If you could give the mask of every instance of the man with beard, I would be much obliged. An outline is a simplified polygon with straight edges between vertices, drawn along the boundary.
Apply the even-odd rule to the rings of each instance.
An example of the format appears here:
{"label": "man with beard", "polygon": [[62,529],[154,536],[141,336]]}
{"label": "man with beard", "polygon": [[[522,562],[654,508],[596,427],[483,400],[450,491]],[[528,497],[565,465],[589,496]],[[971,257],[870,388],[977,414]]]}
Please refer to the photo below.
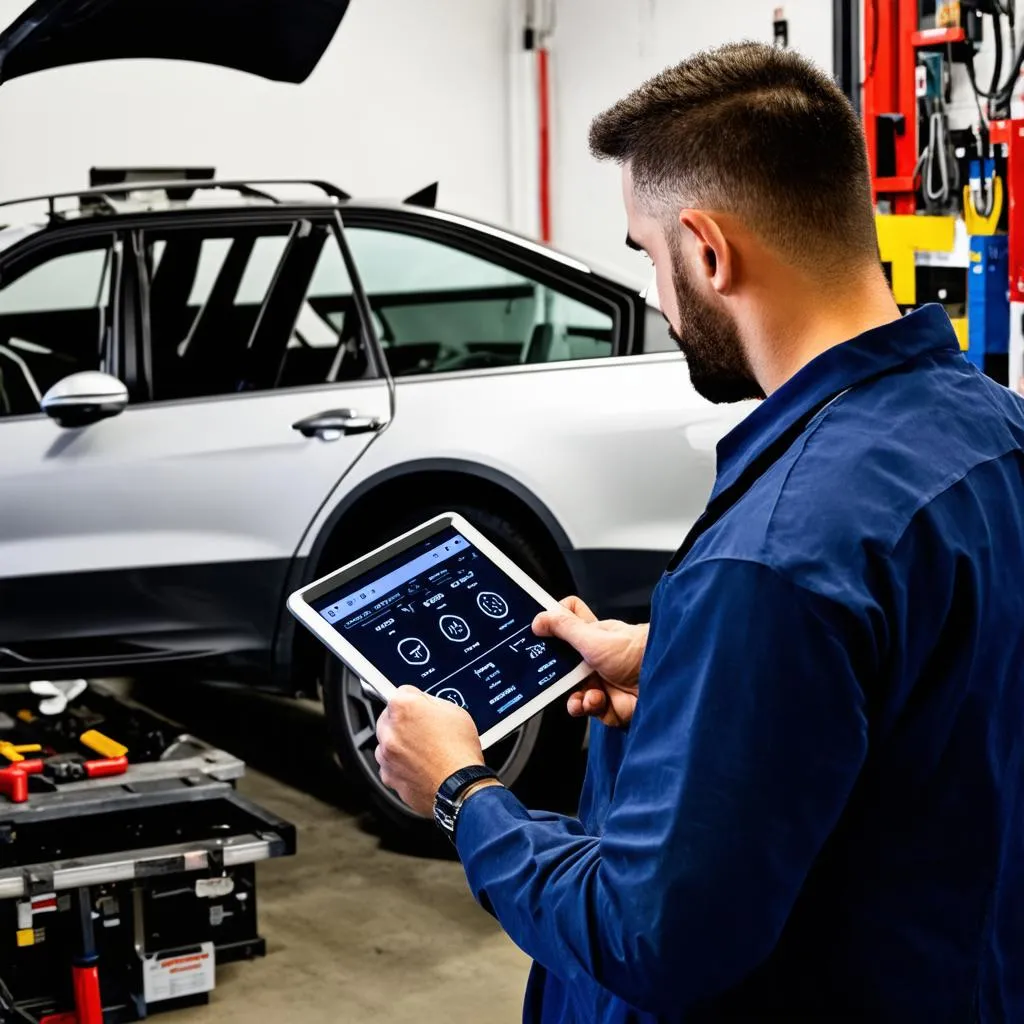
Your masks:
{"label": "man with beard", "polygon": [[[595,671],[568,710],[593,717],[588,773],[578,818],[530,811],[494,779],[461,792],[455,838],[472,890],[535,961],[524,1019],[545,1022],[870,1021],[896,1024],[1024,1020],[1024,453],[1024,403],[966,362],[944,311],[933,305],[900,317],[878,262],[868,167],[859,120],[833,81],[792,52],[746,43],[698,55],[656,77],[594,121],[591,148],[622,165],[629,244],[651,256],[664,311],[699,391],[714,402],[765,397],[752,414],[719,444],[715,492],[654,593],[650,628],[600,621],[577,599],[537,618],[534,631],[572,642]],[[378,757],[385,781],[424,814],[452,772],[483,763],[472,720],[455,706],[404,687],[380,720]]]}

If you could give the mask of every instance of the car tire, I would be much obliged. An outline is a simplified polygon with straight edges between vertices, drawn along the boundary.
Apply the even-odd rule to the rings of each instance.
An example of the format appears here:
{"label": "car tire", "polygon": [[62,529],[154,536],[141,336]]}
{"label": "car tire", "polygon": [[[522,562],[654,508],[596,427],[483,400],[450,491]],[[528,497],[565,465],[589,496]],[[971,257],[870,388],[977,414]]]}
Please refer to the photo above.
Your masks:
{"label": "car tire", "polygon": [[[371,810],[391,843],[417,852],[436,853],[451,849],[432,822],[410,811],[381,781],[375,758],[375,722],[385,705],[337,658],[327,653],[322,679],[323,700],[328,728],[344,782]],[[587,723],[569,717],[562,702],[557,702],[486,752],[486,759],[513,792],[534,808],[574,813],[577,806],[584,766],[583,744]],[[367,551],[440,512],[453,511],[461,514],[550,592],[553,585],[552,576],[526,537],[509,520],[491,511],[467,506],[420,510],[416,516],[361,536],[361,548]]]}

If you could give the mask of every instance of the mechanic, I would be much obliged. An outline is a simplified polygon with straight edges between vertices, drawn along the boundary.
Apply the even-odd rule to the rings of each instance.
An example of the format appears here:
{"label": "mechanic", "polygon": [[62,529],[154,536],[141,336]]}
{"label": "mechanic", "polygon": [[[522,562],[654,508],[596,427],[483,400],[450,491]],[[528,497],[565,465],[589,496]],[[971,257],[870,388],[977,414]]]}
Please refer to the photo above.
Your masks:
{"label": "mechanic", "polygon": [[[478,783],[460,806],[455,839],[472,891],[535,963],[524,1019],[551,1023],[792,1020],[893,1022],[1024,1021],[1024,517],[1024,401],[971,367],[941,306],[899,315],[879,262],[861,123],[833,81],[791,51],[743,43],[697,55],[655,77],[595,120],[590,133],[593,152],[622,164],[630,244],[651,256],[664,312],[699,391],[714,402],[768,396],[718,447],[718,477],[710,502],[654,592],[650,628],[598,621],[576,598],[536,620],[535,632],[568,639],[595,671],[568,710],[593,717],[588,771],[578,819],[532,811],[493,779]],[[379,722],[382,777],[413,809],[429,815],[439,786],[455,771],[483,761],[471,718],[449,703],[404,687]]]}

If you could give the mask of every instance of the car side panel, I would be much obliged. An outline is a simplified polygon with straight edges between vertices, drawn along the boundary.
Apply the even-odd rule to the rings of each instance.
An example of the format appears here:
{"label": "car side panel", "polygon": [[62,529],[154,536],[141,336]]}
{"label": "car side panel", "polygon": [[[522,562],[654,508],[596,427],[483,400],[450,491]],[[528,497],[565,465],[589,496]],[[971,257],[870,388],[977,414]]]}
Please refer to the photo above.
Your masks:
{"label": "car side panel", "polygon": [[252,660],[268,656],[287,571],[306,524],[377,434],[367,433],[328,441],[303,437],[291,427],[295,421],[328,409],[350,407],[386,423],[392,407],[386,381],[369,381],[340,386],[254,394],[204,401],[142,405],[81,430],[63,430],[43,416],[0,422],[0,435],[10,447],[3,459],[4,492],[0,505],[0,675],[25,669],[26,655],[38,670],[67,664],[115,664],[122,660],[222,654]]}
{"label": "car side panel", "polygon": [[593,591],[603,591],[612,605],[617,595],[606,591],[608,579],[621,578],[612,590],[635,589],[622,567],[643,562],[642,578],[654,576],[703,510],[714,479],[716,441],[749,411],[749,406],[718,407],[704,401],[693,390],[684,360],[675,354],[586,361],[489,373],[454,374],[396,380],[396,411],[394,423],[330,498],[304,539],[298,555],[307,557],[337,504],[366,481],[420,460],[477,467],[515,482],[557,521],[578,578],[585,576]]}

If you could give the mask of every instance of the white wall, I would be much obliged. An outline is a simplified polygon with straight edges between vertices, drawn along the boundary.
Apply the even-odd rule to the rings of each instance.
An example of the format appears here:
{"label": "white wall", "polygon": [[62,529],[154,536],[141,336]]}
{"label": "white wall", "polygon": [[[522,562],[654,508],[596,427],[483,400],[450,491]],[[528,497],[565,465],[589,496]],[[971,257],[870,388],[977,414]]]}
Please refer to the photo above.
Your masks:
{"label": "white wall", "polygon": [[783,6],[789,25],[789,43],[830,71],[832,67],[832,5],[825,0],[720,0],[710,3],[681,0],[557,0],[557,24],[551,44],[555,85],[556,148],[554,188],[554,241],[557,246],[636,272],[643,269],[642,258],[624,248],[625,222],[621,204],[619,171],[614,165],[598,164],[588,155],[587,132],[592,118],[649,77],[699,49],[745,38],[771,41],[774,8]]}
{"label": "white wall", "polygon": [[[230,70],[169,61],[116,61],[56,70],[14,80],[0,87],[0,198],[86,186],[91,165],[157,166],[213,165],[221,176],[256,177],[280,176],[325,177],[358,196],[402,196],[439,179],[441,205],[502,223],[509,219],[507,95],[509,28],[505,0],[353,0],[336,39],[309,81],[299,86],[271,83]],[[28,0],[0,0],[0,24],[5,26],[28,4]]]}

